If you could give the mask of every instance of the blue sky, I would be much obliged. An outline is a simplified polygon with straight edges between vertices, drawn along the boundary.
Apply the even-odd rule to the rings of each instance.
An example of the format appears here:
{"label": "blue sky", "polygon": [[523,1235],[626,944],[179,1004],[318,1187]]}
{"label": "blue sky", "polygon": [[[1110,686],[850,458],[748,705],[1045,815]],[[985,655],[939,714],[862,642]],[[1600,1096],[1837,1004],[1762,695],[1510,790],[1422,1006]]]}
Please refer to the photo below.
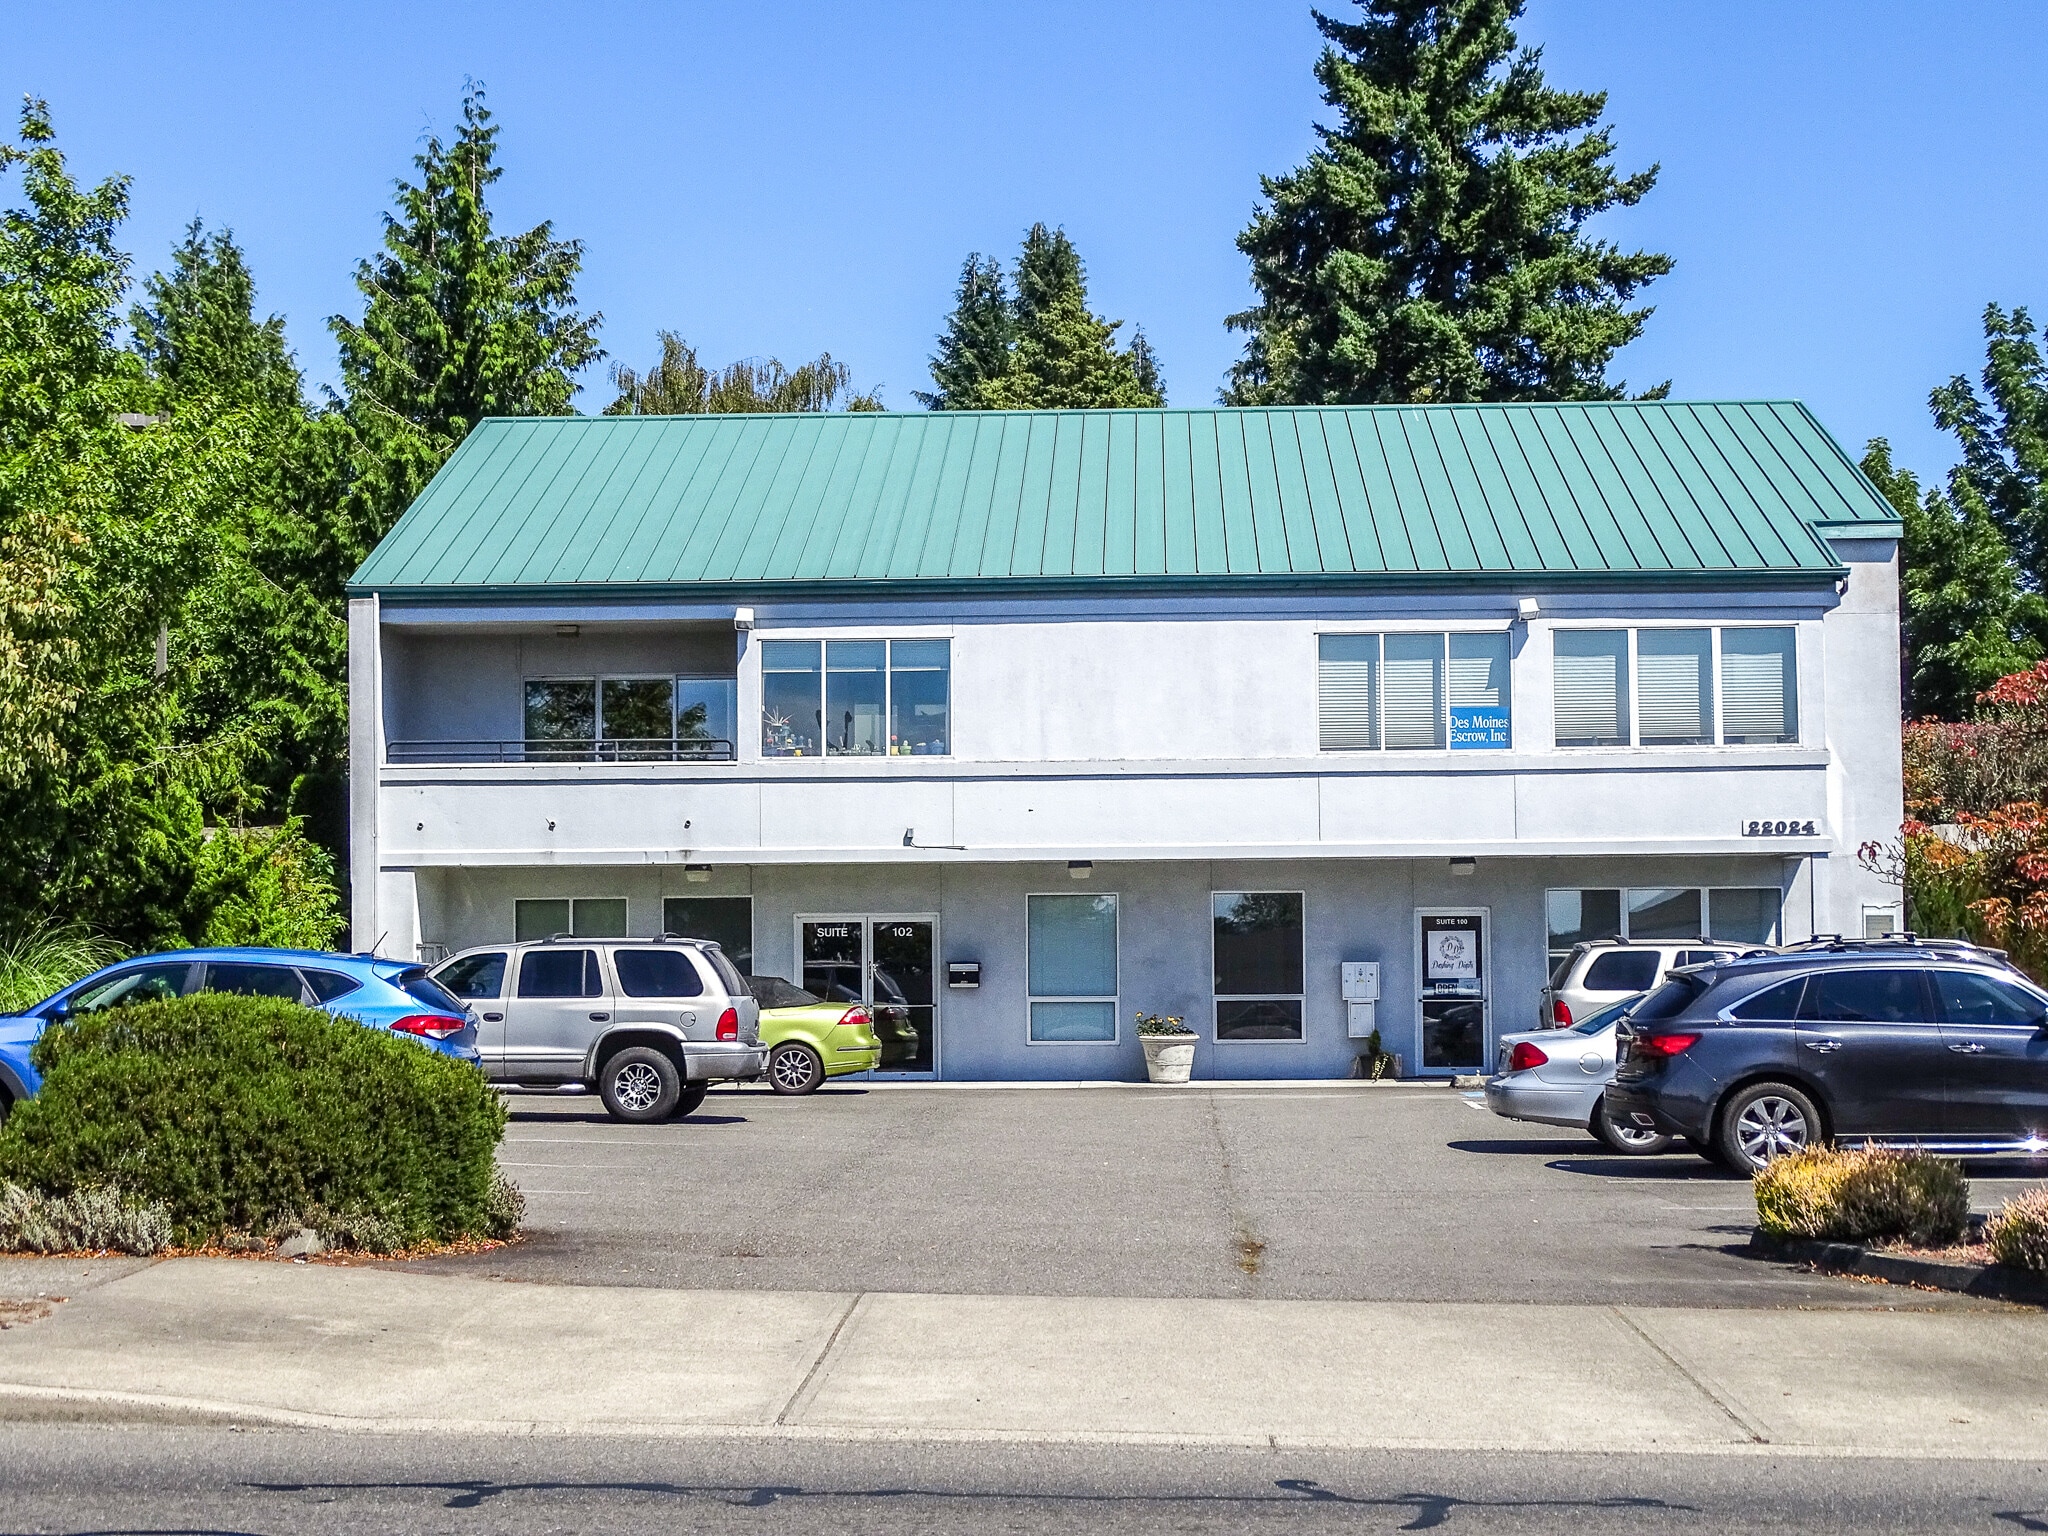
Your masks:
{"label": "blue sky", "polygon": [[[233,226],[313,381],[333,376],[325,316],[359,308],[349,274],[379,240],[379,215],[425,132],[451,125],[465,75],[484,80],[505,133],[496,209],[505,228],[548,218],[588,247],[581,292],[613,357],[643,366],[658,326],[681,330],[709,360],[833,351],[894,406],[909,407],[966,251],[1011,252],[1032,219],[1065,224],[1088,264],[1097,309],[1144,326],[1161,355],[1174,403],[1208,403],[1237,349],[1221,320],[1252,298],[1234,238],[1257,198],[1259,173],[1288,169],[1310,148],[1317,35],[1300,0],[1092,3],[647,4],[458,6],[419,2],[318,7],[128,4],[16,7],[0,44],[0,87],[47,96],[77,173],[136,178],[127,243],[148,271],[193,214]],[[1980,362],[1979,313],[1987,301],[2048,306],[2040,265],[2048,159],[2041,152],[2048,8],[2035,4],[1746,3],[1742,0],[1534,0],[1522,28],[1557,85],[1608,90],[1623,169],[1662,162],[1658,190],[1605,227],[1615,239],[1672,253],[1678,270],[1649,291],[1659,311],[1616,371],[1636,386],[1670,378],[1681,397],[1800,396],[1851,447],[1885,433],[1907,463],[1936,472],[1953,458],[1924,408],[1929,387]],[[610,398],[598,369],[586,378],[584,409]]]}

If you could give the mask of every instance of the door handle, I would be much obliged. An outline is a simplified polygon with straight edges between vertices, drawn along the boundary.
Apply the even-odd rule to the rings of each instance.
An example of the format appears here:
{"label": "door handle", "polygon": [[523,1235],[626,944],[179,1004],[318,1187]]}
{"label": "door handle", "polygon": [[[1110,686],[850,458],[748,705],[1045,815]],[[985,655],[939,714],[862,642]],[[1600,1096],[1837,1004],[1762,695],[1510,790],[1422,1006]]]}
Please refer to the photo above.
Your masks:
{"label": "door handle", "polygon": [[1841,1048],[1842,1041],[1834,1039],[1821,1039],[1804,1042],[1807,1049],[1820,1053],[1830,1053]]}
{"label": "door handle", "polygon": [[1953,1052],[1965,1054],[1982,1054],[1987,1047],[1975,1041],[1948,1045],[1948,1049]]}
{"label": "door handle", "polygon": [[483,1020],[489,1022],[503,1022],[504,1015],[500,1012],[487,1012],[482,1015]]}
{"label": "door handle", "polygon": [[588,1016],[591,1021],[596,1022],[604,1022],[609,1020],[609,1014],[605,1012],[592,1012]]}

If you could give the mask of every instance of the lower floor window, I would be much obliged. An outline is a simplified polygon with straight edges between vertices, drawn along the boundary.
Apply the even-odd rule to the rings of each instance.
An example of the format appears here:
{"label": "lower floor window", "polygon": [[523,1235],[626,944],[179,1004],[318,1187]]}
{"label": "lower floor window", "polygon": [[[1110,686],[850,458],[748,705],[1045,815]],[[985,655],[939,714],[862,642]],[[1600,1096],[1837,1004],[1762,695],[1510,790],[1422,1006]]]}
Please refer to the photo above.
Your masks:
{"label": "lower floor window", "polygon": [[1216,1040],[1301,1040],[1303,1036],[1303,896],[1299,893],[1218,892],[1212,895],[1213,960]]}
{"label": "lower floor window", "polygon": [[1644,941],[1702,938],[1732,943],[1766,945],[1778,942],[1782,896],[1776,888],[1720,887],[1681,887],[1673,888],[1554,889],[1546,892],[1548,951],[1553,971],[1578,943],[1604,938]]}
{"label": "lower floor window", "polygon": [[1118,1037],[1118,898],[1112,894],[1031,895],[1027,899],[1027,968],[1029,999],[1029,1039],[1034,1042],[1114,1042]]}
{"label": "lower floor window", "polygon": [[752,976],[752,898],[747,896],[716,896],[708,897],[667,897],[663,904],[663,931],[676,937],[715,942],[743,976]]}
{"label": "lower floor window", "polygon": [[515,938],[521,942],[563,935],[580,938],[628,937],[628,910],[625,898],[563,898],[559,899],[522,899],[515,902]]}

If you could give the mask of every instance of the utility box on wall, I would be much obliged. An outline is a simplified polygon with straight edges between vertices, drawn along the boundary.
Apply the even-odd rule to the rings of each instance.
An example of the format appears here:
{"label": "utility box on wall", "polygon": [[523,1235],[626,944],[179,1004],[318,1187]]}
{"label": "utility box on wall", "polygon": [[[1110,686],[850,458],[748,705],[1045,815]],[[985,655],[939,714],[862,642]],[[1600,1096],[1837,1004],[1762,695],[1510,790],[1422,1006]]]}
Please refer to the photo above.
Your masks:
{"label": "utility box on wall", "polygon": [[1347,1016],[1347,1031],[1350,1038],[1361,1039],[1370,1037],[1376,1030],[1376,1005],[1380,997],[1380,966],[1378,962],[1362,961],[1344,961],[1340,967],[1341,989]]}

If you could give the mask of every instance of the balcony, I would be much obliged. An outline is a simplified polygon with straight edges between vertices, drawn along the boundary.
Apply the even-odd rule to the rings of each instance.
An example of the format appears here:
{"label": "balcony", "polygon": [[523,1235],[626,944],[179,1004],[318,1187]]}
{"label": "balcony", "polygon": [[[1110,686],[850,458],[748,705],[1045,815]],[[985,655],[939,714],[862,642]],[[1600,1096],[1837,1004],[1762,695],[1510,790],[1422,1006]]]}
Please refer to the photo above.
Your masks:
{"label": "balcony", "polygon": [[471,764],[566,763],[722,763],[735,761],[735,742],[722,738],[548,738],[397,740],[386,743],[386,762],[391,765],[445,766]]}

